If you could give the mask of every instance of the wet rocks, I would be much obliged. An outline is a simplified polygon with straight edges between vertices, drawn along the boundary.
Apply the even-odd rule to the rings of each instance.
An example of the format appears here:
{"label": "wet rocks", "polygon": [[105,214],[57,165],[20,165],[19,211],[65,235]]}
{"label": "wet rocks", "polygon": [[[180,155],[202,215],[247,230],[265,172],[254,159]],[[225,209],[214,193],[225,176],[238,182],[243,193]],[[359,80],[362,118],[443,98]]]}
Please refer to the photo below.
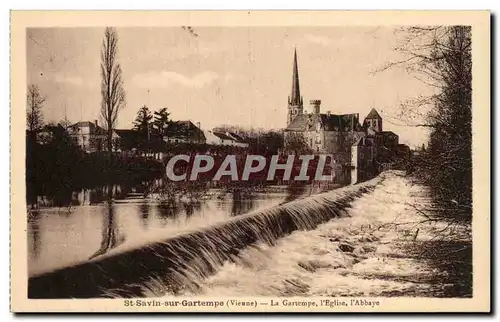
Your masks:
{"label": "wet rocks", "polygon": [[376,251],[377,247],[372,245],[366,245],[362,246],[362,248],[363,252],[367,253],[374,252]]}
{"label": "wet rocks", "polygon": [[330,268],[339,268],[343,266],[341,265],[335,265],[335,266],[330,263],[326,261],[320,260],[315,259],[315,260],[304,261],[300,261],[299,260],[298,265],[304,269],[310,272],[316,272],[317,269]]}
{"label": "wet rocks", "polygon": [[285,296],[290,296],[301,295],[306,293],[309,291],[310,287],[309,285],[297,279],[286,279],[282,281],[284,289],[282,289],[280,293]]}
{"label": "wet rocks", "polygon": [[332,267],[332,264],[326,261],[318,260],[311,260],[310,262],[311,266],[315,268],[316,269],[324,268],[328,268]]}
{"label": "wet rocks", "polygon": [[374,234],[368,234],[360,237],[359,240],[361,242],[374,242],[379,240],[379,238],[378,237],[373,235]]}
{"label": "wet rocks", "polygon": [[313,254],[316,255],[320,256],[325,255],[329,253],[329,250],[325,249],[321,249],[321,248],[314,247],[312,251]]}
{"label": "wet rocks", "polygon": [[314,272],[316,271],[316,267],[315,269],[311,264],[310,261],[299,261],[298,264],[298,266],[310,272]]}
{"label": "wet rocks", "polygon": [[321,237],[328,238],[329,241],[332,242],[340,242],[342,239],[342,235],[339,234],[335,232],[330,232],[325,235],[321,235]]}
{"label": "wet rocks", "polygon": [[339,249],[343,252],[347,252],[352,253],[354,251],[355,247],[347,243],[340,243],[338,247],[339,247]]}
{"label": "wet rocks", "polygon": [[372,253],[376,251],[376,246],[370,245],[360,245],[362,246],[358,246],[355,250],[354,253],[358,254],[362,255],[360,254]]}

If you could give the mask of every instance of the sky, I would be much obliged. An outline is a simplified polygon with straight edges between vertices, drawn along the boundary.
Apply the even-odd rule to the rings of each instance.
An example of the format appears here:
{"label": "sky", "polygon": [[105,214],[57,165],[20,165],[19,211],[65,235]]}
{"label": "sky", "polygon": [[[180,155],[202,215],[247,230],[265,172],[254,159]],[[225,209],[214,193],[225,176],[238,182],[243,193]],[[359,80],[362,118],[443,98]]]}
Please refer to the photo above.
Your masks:
{"label": "sky", "polygon": [[[308,100],[321,99],[321,112],[329,111],[333,114],[358,113],[362,119],[375,107],[384,119],[384,129],[399,134],[400,142],[415,147],[427,142],[428,136],[426,129],[404,126],[396,117],[401,103],[416,96],[428,94],[430,90],[427,85],[416,79],[403,68],[393,68],[383,72],[372,73],[387,62],[403,58],[394,49],[399,38],[392,27],[379,27],[193,27],[193,32],[181,27],[162,27],[158,28],[118,28],[118,60],[122,66],[127,105],[119,114],[117,128],[130,128],[139,108],[145,104],[153,111],[167,106],[173,120],[189,120],[200,123],[202,129],[206,130],[222,124],[228,124],[267,129],[280,129],[286,126],[287,102],[292,83],[293,51],[297,49],[301,93],[303,97],[305,110],[311,112]],[[58,122],[66,116],[72,122],[100,119],[100,52],[105,28],[38,28],[27,30],[27,84],[37,84],[46,98],[43,113],[46,122]]]}

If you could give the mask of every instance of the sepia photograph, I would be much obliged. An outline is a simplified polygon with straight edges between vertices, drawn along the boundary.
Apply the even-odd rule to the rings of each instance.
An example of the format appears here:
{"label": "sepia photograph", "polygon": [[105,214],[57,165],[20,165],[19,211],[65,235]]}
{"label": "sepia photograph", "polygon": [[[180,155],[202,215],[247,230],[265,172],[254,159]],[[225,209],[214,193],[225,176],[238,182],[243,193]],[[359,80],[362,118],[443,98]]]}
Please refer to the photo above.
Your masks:
{"label": "sepia photograph", "polygon": [[[20,63],[25,65],[17,79],[17,120],[15,133],[19,145],[12,193],[17,195],[11,212],[12,231],[24,244],[13,242],[21,267],[13,263],[16,277],[23,280],[19,292],[25,301],[102,299],[120,301],[112,310],[146,310],[157,307],[159,311],[338,311],[384,310],[384,302],[393,299],[419,300],[462,299],[471,301],[482,295],[483,303],[476,307],[489,309],[489,104],[489,54],[489,34],[477,36],[472,25],[478,21],[489,31],[489,12],[470,12],[471,23],[447,19],[407,23],[383,23],[381,12],[377,24],[266,24],[214,25],[191,19],[179,19],[171,24],[138,26],[127,22],[83,25],[29,25],[19,28]],[[487,72],[477,73],[475,63],[486,51]],[[484,166],[488,181],[478,183],[475,171]],[[481,249],[476,244],[476,233],[483,234]],[[476,82],[484,82],[483,91],[476,91]],[[233,13],[219,12],[221,19]],[[477,127],[477,119],[488,122]],[[30,309],[43,310],[39,303]]]}

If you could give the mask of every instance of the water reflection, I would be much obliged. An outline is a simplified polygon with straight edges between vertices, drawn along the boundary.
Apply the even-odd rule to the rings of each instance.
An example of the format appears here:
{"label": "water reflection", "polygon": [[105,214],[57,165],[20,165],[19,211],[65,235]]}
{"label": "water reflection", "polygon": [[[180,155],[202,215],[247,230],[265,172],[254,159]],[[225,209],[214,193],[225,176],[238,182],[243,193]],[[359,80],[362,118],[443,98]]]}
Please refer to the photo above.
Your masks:
{"label": "water reflection", "polygon": [[255,206],[255,195],[250,193],[245,192],[240,190],[237,190],[232,192],[232,207],[231,212],[233,216],[239,215],[250,212]]}
{"label": "water reflection", "polygon": [[88,260],[112,251],[121,251],[130,247],[136,247],[189,231],[199,229],[228,220],[232,217],[265,208],[274,206],[297,197],[303,190],[290,189],[285,186],[277,186],[251,190],[239,189],[228,190],[217,188],[206,189],[190,188],[179,197],[167,198],[150,193],[151,187],[144,184],[136,187],[112,186],[102,186],[69,193],[68,208],[55,207],[51,199],[45,197],[46,205],[32,210],[28,225],[29,251],[29,260],[28,264],[30,275],[36,274]]}
{"label": "water reflection", "polygon": [[103,187],[101,186],[90,191],[89,198],[89,205],[99,204],[105,200],[104,191]]}
{"label": "water reflection", "polygon": [[308,186],[304,184],[296,183],[297,184],[292,184],[288,186],[287,187],[287,195],[284,201],[284,202],[288,202],[292,201],[305,194],[308,187]]}
{"label": "water reflection", "polygon": [[59,207],[59,208],[76,206],[93,205],[101,203],[109,199],[118,200],[126,198],[129,193],[132,189],[126,185],[118,185],[103,186],[98,186],[91,189],[83,188],[78,191],[63,190],[51,191],[47,191],[46,195],[40,195],[30,199],[28,202],[29,208],[35,209],[41,207]]}
{"label": "water reflection", "polygon": [[168,219],[173,219],[177,218],[179,213],[181,209],[177,203],[167,202],[163,201],[159,201],[156,205],[158,212],[158,214],[163,223],[166,223]]}
{"label": "water reflection", "polygon": [[103,217],[102,233],[102,237],[100,247],[96,252],[89,257],[90,260],[98,256],[102,255],[121,244],[125,241],[125,236],[121,235],[118,228],[115,216],[114,207],[110,199],[107,203],[107,209],[106,213]]}
{"label": "water reflection", "polygon": [[150,214],[150,204],[146,202],[138,204],[139,212],[143,228],[146,229],[147,229],[148,225],[148,222]]}
{"label": "water reflection", "polygon": [[35,210],[36,211],[32,211],[29,213],[28,222],[28,229],[30,233],[28,235],[28,242],[30,246],[30,253],[32,253],[34,258],[38,258],[40,253],[40,228],[38,220],[39,212]]}
{"label": "water reflection", "polygon": [[[185,210],[186,217],[186,221],[190,219],[190,217],[194,214],[195,210],[195,207],[193,203],[188,203],[183,205]],[[199,210],[199,207],[198,208]]]}

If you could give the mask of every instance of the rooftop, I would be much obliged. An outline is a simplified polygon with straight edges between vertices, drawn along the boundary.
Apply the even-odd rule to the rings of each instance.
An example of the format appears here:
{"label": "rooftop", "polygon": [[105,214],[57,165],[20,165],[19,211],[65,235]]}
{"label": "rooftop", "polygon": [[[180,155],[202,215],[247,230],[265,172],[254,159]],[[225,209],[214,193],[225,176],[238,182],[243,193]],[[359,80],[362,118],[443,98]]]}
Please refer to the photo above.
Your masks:
{"label": "rooftop", "polygon": [[306,131],[308,128],[308,126],[313,126],[317,123],[320,122],[326,131],[349,131],[353,130],[356,131],[360,129],[359,118],[357,114],[345,114],[341,115],[327,114],[303,114],[297,116],[288,126],[285,131]]}
{"label": "rooftop", "polygon": [[381,116],[380,115],[375,108],[372,108],[368,115],[367,115],[365,119],[381,119]]}
{"label": "rooftop", "polygon": [[213,132],[214,135],[221,139],[226,140],[235,140],[224,133],[220,132]]}
{"label": "rooftop", "polygon": [[189,120],[183,120],[170,123],[165,130],[165,136],[170,137],[188,137],[192,139],[199,140],[206,140],[205,136],[202,130],[195,125]]}

